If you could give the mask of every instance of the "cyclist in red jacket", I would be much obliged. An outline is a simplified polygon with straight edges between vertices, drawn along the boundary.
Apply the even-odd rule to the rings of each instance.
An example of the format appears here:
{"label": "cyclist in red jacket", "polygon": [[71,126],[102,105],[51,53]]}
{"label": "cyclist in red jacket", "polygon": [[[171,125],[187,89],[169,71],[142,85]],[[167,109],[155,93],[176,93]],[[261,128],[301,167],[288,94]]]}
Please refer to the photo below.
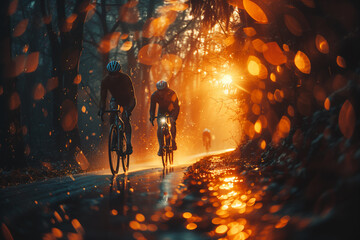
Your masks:
{"label": "cyclist in red jacket", "polygon": [[[156,104],[158,104],[158,116],[161,116],[169,113],[171,126],[172,144],[173,150],[177,150],[176,140],[175,142],[176,134],[176,121],[178,117],[180,109],[179,102],[176,93],[168,87],[168,82],[161,80],[156,83],[157,90],[151,95],[150,116],[150,121],[154,126],[155,112],[156,108]],[[164,145],[164,140],[161,134],[161,129],[158,121],[157,138],[158,136],[159,147],[158,156],[161,156],[162,152],[162,149]]]}

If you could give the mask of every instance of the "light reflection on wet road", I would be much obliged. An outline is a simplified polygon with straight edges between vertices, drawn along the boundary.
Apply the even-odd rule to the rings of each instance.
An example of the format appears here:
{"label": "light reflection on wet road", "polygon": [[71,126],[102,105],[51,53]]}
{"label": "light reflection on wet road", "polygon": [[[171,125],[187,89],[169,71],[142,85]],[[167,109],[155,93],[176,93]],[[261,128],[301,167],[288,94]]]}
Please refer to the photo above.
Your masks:
{"label": "light reflection on wet road", "polygon": [[253,183],[262,176],[257,167],[248,166],[247,174],[241,174],[237,165],[224,164],[219,156],[212,156],[192,165],[188,164],[176,166],[167,169],[155,168],[131,172],[127,175],[121,174],[114,177],[104,172],[78,175],[20,186],[1,189],[0,203],[2,231],[7,230],[11,233],[14,239],[23,239],[29,236],[33,239],[156,239],[234,239],[238,240],[249,239],[272,239],[276,236],[274,232],[286,226],[291,217],[287,216],[275,216],[270,214],[279,210],[281,206],[274,206],[264,209],[262,201],[265,193],[265,188]]}
{"label": "light reflection on wet road", "polygon": [[123,173],[115,177],[111,175],[100,172],[53,179],[42,182],[1,189],[0,208],[2,229],[8,229],[14,239],[21,239],[25,238],[29,239],[140,239],[189,239],[206,239],[207,237],[179,226],[182,222],[172,221],[179,213],[172,209],[173,205],[177,200],[179,194],[186,188],[182,181],[190,161],[186,164],[172,167],[167,169],[155,168],[131,172],[126,177]]}

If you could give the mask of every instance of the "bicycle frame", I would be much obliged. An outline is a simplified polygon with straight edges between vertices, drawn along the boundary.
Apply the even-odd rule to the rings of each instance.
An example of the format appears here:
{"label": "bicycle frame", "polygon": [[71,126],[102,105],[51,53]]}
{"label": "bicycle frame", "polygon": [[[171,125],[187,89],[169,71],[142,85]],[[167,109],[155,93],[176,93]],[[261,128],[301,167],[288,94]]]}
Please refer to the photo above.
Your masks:
{"label": "bicycle frame", "polygon": [[158,119],[158,124],[160,127],[162,134],[163,139],[164,137],[164,143],[162,157],[163,166],[166,167],[167,167],[168,162],[171,166],[173,163],[173,156],[172,141],[172,137],[170,129],[171,127],[170,116],[168,115],[164,115],[166,116],[160,116],[154,117]]}
{"label": "bicycle frame", "polygon": [[[104,112],[111,114],[111,118],[114,117],[114,122],[110,125],[109,146],[109,154],[110,168],[113,174],[117,174],[119,167],[119,157],[121,160],[124,172],[127,173],[129,165],[129,154],[126,153],[126,143],[125,124],[122,118],[119,113],[121,112],[119,106],[114,102],[110,102],[110,110]],[[116,146],[112,145],[115,139],[117,140]],[[114,130],[116,133],[116,139],[112,133]],[[117,157],[112,155],[113,152],[116,152]],[[114,163],[112,162],[115,157],[116,162]]]}
{"label": "bicycle frame", "polygon": [[161,129],[164,135],[166,135],[171,134],[170,127],[171,129],[170,117],[168,116],[162,116],[164,117],[160,117],[159,121],[161,125]]}

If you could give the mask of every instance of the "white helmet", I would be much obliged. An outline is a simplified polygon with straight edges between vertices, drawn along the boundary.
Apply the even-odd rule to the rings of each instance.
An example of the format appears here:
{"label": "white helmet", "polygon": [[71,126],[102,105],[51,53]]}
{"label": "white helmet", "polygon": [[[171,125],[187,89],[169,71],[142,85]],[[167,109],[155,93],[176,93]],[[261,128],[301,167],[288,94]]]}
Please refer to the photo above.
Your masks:
{"label": "white helmet", "polygon": [[166,89],[168,87],[168,83],[166,81],[162,80],[161,80],[157,82],[156,85],[157,89],[160,90]]}

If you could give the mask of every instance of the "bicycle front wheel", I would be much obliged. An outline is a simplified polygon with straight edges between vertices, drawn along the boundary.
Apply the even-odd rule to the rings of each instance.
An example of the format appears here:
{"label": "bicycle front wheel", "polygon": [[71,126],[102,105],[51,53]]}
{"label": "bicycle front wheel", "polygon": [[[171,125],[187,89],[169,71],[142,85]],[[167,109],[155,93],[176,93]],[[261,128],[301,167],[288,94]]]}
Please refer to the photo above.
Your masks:
{"label": "bicycle front wheel", "polygon": [[164,143],[165,145],[162,150],[162,154],[161,156],[162,160],[163,168],[166,168],[167,166],[167,158],[166,151],[167,153],[166,148],[166,138],[165,133],[163,137],[164,139]]}
{"label": "bicycle front wheel", "polygon": [[124,132],[123,132],[120,137],[121,148],[122,150],[121,155],[122,165],[124,173],[128,173],[127,172],[129,168],[129,162],[130,156],[127,154],[126,153],[127,150],[126,145],[126,136]]}
{"label": "bicycle front wheel", "polygon": [[108,143],[109,143],[108,147],[109,153],[109,161],[110,169],[113,175],[117,174],[119,169],[119,163],[118,144],[118,130],[115,124],[112,124],[110,128],[109,139]]}

